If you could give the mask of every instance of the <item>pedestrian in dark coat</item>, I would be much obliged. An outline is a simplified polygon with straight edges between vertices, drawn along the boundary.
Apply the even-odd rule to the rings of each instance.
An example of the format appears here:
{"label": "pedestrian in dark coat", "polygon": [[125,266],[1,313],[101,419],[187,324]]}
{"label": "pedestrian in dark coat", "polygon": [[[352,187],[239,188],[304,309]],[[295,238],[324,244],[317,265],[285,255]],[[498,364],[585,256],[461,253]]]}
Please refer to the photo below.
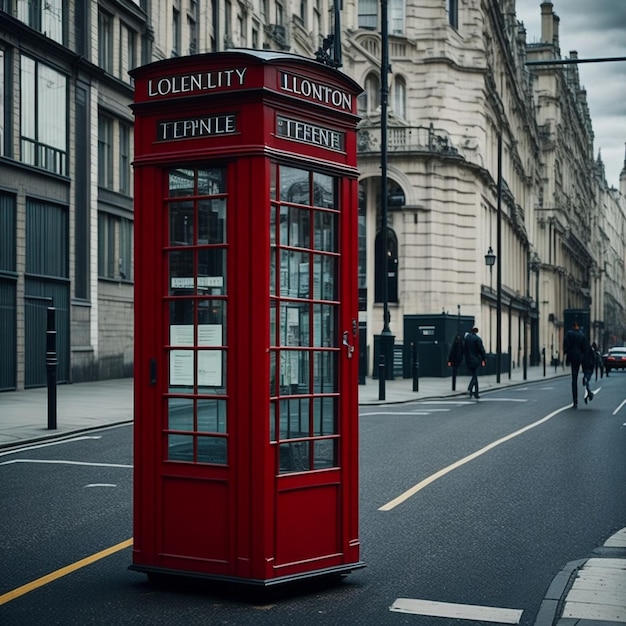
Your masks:
{"label": "pedestrian in dark coat", "polygon": [[582,361],[584,396],[585,405],[589,399],[589,401],[593,400],[594,394],[590,389],[589,384],[597,363],[595,352],[589,342],[585,340],[585,347]]}
{"label": "pedestrian in dark coat", "polygon": [[585,353],[587,341],[585,336],[581,330],[578,322],[574,322],[571,329],[567,331],[564,340],[564,351],[566,359],[566,364],[569,363],[571,370],[571,375],[572,379],[571,384],[572,392],[573,408],[577,408],[578,388],[578,376],[581,364],[583,360]]}
{"label": "pedestrian in dark coat", "polygon": [[457,368],[461,365],[463,358],[464,348],[463,341],[460,335],[457,334],[451,346],[450,351],[448,357],[448,366],[455,368]]}
{"label": "pedestrian in dark coat", "polygon": [[466,365],[470,371],[471,375],[468,391],[470,398],[474,395],[477,400],[479,398],[478,373],[478,369],[481,365],[485,367],[486,361],[486,354],[482,340],[478,334],[478,328],[474,327],[465,337],[464,344],[464,353]]}

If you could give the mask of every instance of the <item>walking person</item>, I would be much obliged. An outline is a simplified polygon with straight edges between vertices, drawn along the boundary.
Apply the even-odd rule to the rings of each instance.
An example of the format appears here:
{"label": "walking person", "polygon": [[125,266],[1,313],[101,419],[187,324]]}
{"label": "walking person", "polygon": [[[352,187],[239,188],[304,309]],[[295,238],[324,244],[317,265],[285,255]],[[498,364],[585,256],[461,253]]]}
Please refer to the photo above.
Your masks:
{"label": "walking person", "polygon": [[575,321],[572,325],[571,329],[567,331],[564,340],[564,351],[566,359],[566,364],[569,363],[571,370],[571,383],[573,408],[577,408],[578,392],[578,376],[581,364],[583,360],[587,341],[585,336],[581,330],[579,324]]}
{"label": "walking person", "polygon": [[451,346],[448,357],[447,365],[452,368],[452,391],[456,390],[456,381],[458,370],[462,362],[464,349],[462,337],[458,334],[457,334]]}
{"label": "walking person", "polygon": [[592,375],[596,366],[596,357],[595,352],[587,340],[585,340],[585,344],[584,353],[581,365],[582,365],[583,375],[584,399],[585,405],[589,401],[593,400],[594,395],[589,386]]}
{"label": "walking person", "polygon": [[604,374],[604,365],[602,359],[601,354],[595,341],[591,345],[594,354],[595,362],[595,379],[597,382],[598,374],[598,368],[600,371],[600,377],[603,378]]}
{"label": "walking person", "polygon": [[471,374],[471,378],[468,388],[469,398],[473,396],[479,400],[478,369],[481,365],[485,367],[486,361],[486,354],[482,340],[478,334],[478,328],[474,327],[470,332],[466,334],[464,342],[464,354],[466,364]]}

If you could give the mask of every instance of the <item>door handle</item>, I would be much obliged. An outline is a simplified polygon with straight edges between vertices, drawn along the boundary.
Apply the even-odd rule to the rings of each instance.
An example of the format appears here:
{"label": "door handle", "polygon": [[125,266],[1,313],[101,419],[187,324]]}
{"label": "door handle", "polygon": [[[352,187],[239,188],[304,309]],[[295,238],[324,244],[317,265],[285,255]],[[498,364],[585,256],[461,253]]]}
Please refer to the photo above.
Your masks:
{"label": "door handle", "polygon": [[344,330],[342,344],[346,347],[347,351],[347,356],[348,358],[352,358],[354,350],[354,346],[349,343],[349,332]]}

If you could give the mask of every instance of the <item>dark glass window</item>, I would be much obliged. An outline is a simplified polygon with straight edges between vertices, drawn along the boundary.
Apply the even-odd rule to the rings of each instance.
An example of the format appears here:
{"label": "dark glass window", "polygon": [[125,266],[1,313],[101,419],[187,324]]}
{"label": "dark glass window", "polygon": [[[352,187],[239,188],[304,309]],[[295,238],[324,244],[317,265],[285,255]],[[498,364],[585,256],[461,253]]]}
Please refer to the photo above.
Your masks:
{"label": "dark glass window", "polygon": [[67,175],[67,80],[65,76],[44,64],[22,54],[20,79],[21,93],[21,161],[62,175]]}

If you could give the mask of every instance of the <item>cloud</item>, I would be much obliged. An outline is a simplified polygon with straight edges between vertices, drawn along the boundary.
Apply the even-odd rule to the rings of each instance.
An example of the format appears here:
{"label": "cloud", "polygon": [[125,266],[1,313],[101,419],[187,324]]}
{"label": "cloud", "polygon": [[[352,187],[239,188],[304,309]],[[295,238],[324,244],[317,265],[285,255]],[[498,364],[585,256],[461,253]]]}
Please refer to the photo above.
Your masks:
{"label": "cloud", "polygon": [[[626,60],[600,63],[582,63],[578,66],[581,86],[585,88],[595,136],[594,146],[595,156],[601,150],[608,183],[619,186],[619,175],[624,163],[624,144],[626,140]],[[626,0],[552,0],[553,10],[559,17],[559,41],[562,58],[569,57],[571,51],[577,51],[579,59],[596,59],[614,57],[626,57]],[[541,0],[516,0],[517,19],[525,24],[528,44],[539,41],[541,33]]]}

